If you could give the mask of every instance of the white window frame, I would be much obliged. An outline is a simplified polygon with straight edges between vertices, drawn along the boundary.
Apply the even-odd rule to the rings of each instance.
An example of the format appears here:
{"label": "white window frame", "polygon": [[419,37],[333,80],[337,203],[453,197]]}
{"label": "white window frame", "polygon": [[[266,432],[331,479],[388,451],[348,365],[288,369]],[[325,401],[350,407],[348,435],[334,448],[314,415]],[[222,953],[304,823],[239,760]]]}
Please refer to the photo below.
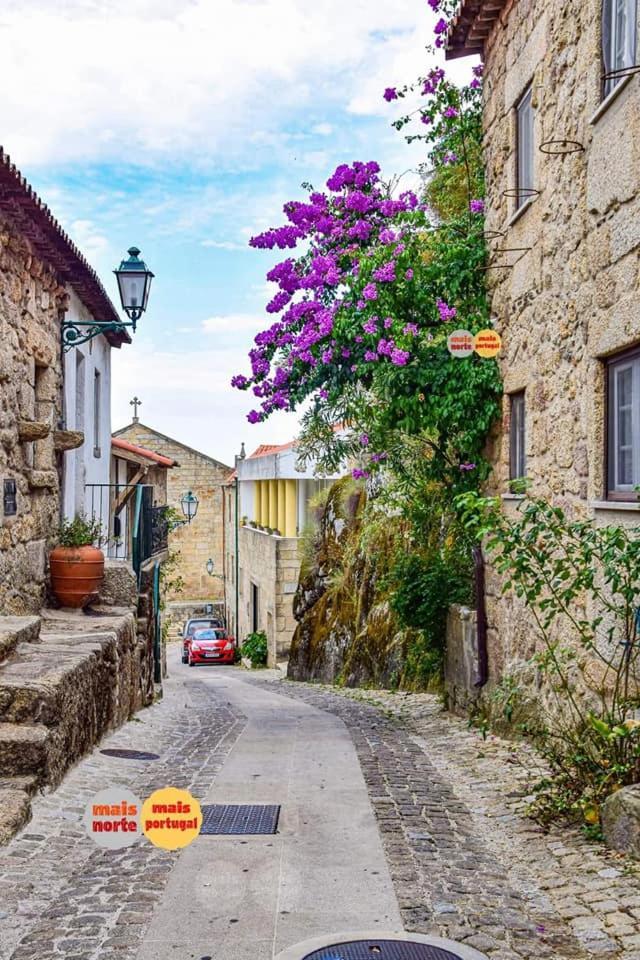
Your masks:
{"label": "white window frame", "polygon": [[622,70],[635,65],[637,56],[638,0],[603,0],[602,9],[602,58],[603,72],[602,99],[606,99],[626,76],[607,77],[606,74],[616,70]]}
{"label": "white window frame", "polygon": [[509,473],[511,481],[526,477],[526,403],[525,390],[510,394],[509,399],[510,404],[509,457]]}
{"label": "white window frame", "polygon": [[533,87],[531,83],[521,97],[515,107],[516,115],[516,211],[531,200],[531,195],[530,191],[534,189],[535,167],[535,112],[532,101]]}
{"label": "white window frame", "polygon": [[[618,358],[612,358],[607,364],[608,381],[607,477],[607,494],[609,499],[620,499],[637,500],[635,486],[640,484],[640,350]],[[621,408],[619,390],[619,377],[621,373],[631,371],[631,401],[623,407],[631,413],[631,442],[625,447],[631,450],[631,480],[627,483],[620,479],[620,464],[619,455],[622,448],[620,441],[620,416]]]}

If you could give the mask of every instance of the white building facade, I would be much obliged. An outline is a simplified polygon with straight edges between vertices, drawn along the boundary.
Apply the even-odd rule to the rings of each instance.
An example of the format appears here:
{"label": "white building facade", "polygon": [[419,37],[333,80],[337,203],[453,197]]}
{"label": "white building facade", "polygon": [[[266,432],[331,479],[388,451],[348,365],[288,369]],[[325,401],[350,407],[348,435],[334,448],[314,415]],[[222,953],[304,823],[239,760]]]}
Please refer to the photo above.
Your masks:
{"label": "white building facade", "polygon": [[[64,384],[63,413],[65,430],[82,432],[85,442],[79,447],[64,453],[62,495],[62,513],[65,518],[72,519],[79,514],[99,518],[106,531],[109,524],[109,497],[104,494],[111,481],[111,350],[123,342],[123,337],[108,334],[99,336],[64,352]],[[92,314],[70,286],[67,290],[69,305],[65,321],[86,323],[92,319]]]}

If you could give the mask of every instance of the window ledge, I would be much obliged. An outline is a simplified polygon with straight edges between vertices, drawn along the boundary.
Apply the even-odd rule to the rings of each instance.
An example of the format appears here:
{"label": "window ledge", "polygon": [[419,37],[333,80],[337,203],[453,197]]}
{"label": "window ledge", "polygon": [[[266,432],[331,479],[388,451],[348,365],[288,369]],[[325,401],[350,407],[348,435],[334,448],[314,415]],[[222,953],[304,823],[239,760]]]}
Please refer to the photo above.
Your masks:
{"label": "window ledge", "polygon": [[520,501],[525,498],[525,494],[519,494],[509,492],[501,494],[501,499],[507,501]]}
{"label": "window ledge", "polygon": [[535,201],[536,197],[529,197],[516,209],[507,222],[507,226],[508,228],[514,225],[519,220]]}
{"label": "window ledge", "polygon": [[594,125],[608,109],[609,107],[631,80],[634,74],[630,74],[622,79],[599,105],[589,120],[589,124]]}
{"label": "window ledge", "polygon": [[640,502],[628,501],[622,501],[607,500],[603,501],[591,501],[589,506],[595,510],[606,511],[623,511],[640,512]]}

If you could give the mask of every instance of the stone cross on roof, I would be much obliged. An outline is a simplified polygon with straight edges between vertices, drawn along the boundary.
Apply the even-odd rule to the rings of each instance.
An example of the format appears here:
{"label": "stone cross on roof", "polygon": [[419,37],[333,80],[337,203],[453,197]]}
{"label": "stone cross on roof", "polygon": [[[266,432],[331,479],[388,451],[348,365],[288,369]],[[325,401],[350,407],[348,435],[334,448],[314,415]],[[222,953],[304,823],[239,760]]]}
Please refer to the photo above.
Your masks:
{"label": "stone cross on roof", "polygon": [[138,407],[143,403],[138,399],[136,395],[130,403],[134,408],[133,423],[139,423],[138,411]]}

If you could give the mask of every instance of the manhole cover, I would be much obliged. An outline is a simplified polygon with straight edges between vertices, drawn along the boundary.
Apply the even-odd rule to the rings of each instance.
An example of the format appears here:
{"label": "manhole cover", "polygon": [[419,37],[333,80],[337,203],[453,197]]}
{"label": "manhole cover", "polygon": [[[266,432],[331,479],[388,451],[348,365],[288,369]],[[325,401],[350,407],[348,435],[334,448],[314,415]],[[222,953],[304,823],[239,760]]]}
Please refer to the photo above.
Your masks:
{"label": "manhole cover", "polygon": [[302,960],[461,960],[461,955],[431,944],[414,942],[383,940],[359,940],[325,947],[306,955]]}
{"label": "manhole cover", "polygon": [[201,831],[202,835],[274,834],[277,828],[280,811],[280,805],[202,805],[201,809],[203,820]]}
{"label": "manhole cover", "polygon": [[158,760],[160,756],[150,752],[122,749],[104,749],[100,751],[100,753],[107,756],[123,759],[140,760]]}

